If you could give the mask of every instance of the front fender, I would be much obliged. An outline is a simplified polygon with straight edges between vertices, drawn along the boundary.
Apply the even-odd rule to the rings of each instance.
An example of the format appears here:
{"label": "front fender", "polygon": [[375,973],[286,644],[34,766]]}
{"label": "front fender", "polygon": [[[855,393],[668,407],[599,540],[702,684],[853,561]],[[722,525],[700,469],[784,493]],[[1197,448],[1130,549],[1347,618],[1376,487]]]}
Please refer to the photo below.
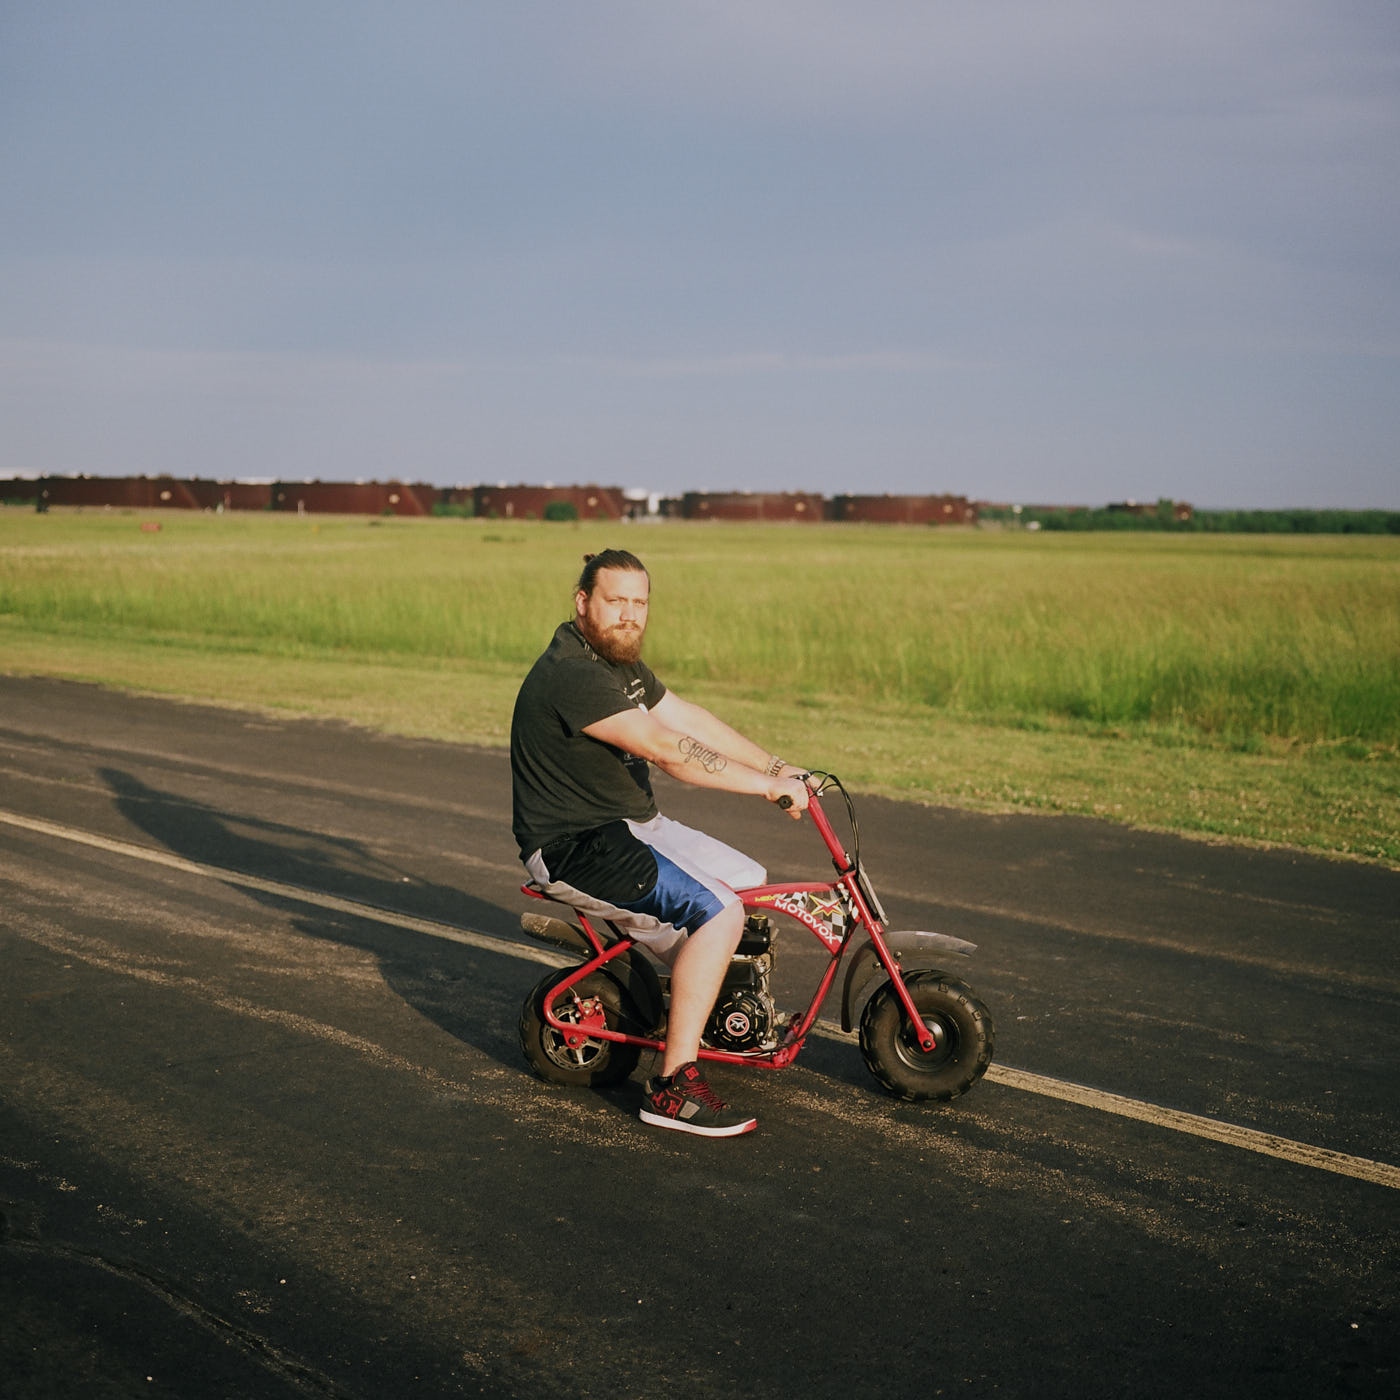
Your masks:
{"label": "front fender", "polygon": [[[927,970],[942,970],[940,965],[950,955],[969,956],[978,945],[953,936],[925,931],[896,931],[883,934],[884,940],[904,973]],[[867,938],[849,958],[842,994],[842,1030],[849,1033],[857,1024],[866,1004],[879,985],[879,975],[885,973],[873,943]]]}

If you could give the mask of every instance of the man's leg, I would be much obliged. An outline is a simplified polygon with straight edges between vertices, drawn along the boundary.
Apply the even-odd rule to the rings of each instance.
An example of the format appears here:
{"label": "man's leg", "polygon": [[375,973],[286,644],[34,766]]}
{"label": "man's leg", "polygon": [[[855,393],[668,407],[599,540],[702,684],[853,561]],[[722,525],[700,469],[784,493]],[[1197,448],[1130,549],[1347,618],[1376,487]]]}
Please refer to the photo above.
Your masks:
{"label": "man's leg", "polygon": [[[692,855],[690,845],[731,857],[726,873],[746,884],[763,882],[763,868],[717,841],[658,818],[652,824],[627,824],[637,845],[649,845],[656,875],[654,886],[644,898],[616,906],[569,883],[570,874],[591,884],[601,868],[606,875],[611,867],[609,852],[596,841],[584,853],[589,861],[556,856],[557,870],[550,871],[541,851],[531,854],[525,864],[547,895],[605,919],[654,949],[671,967],[671,990],[662,1073],[648,1081],[640,1113],[645,1123],[711,1136],[732,1136],[752,1131],[757,1120],[729,1107],[713,1093],[698,1070],[701,1039],[743,931],[745,910],[729,883],[708,873]],[[660,830],[664,842],[645,840]],[[684,940],[672,954],[678,936]],[[676,932],[693,928],[687,937]]]}
{"label": "man's leg", "polygon": [[736,903],[725,908],[687,938],[672,966],[670,1002],[662,1076],[671,1076],[682,1066],[698,1059],[701,1036],[719,994],[727,968],[742,935],[744,920],[744,907]]}
{"label": "man's leg", "polygon": [[709,1136],[726,1137],[748,1133],[756,1127],[756,1118],[730,1107],[711,1090],[695,1062],[700,1054],[700,1038],[719,992],[730,959],[742,934],[744,917],[743,905],[729,904],[688,937],[672,967],[670,1007],[662,1075],[648,1081],[640,1111],[643,1123]]}

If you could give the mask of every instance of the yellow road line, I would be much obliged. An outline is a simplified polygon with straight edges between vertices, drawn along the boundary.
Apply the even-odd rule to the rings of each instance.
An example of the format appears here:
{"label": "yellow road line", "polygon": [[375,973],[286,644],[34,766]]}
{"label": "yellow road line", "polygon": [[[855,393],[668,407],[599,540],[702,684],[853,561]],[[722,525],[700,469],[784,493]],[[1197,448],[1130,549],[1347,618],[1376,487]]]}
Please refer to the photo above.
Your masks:
{"label": "yellow road line", "polygon": [[166,852],[108,838],[44,820],[24,816],[0,809],[0,822],[48,836],[205,878],[359,917],[487,951],[502,953],[552,966],[564,966],[570,958],[473,931],[229,869],[202,864]]}
{"label": "yellow road line", "polygon": [[1234,1146],[1257,1153],[1359,1179],[1400,1190],[1400,1168],[1382,1162],[1361,1158],[1218,1120],[1163,1107],[1088,1087],[994,1064],[987,1070],[987,1079],[1012,1087]]}

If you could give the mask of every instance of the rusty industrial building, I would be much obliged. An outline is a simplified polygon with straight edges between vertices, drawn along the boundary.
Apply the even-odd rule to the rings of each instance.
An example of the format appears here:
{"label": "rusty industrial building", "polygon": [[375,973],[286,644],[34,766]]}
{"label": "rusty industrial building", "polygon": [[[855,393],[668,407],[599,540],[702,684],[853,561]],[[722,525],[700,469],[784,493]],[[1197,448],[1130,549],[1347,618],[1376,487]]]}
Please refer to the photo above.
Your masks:
{"label": "rusty industrial building", "polygon": [[823,521],[944,525],[977,523],[977,506],[962,495],[824,495],[804,492],[693,492],[667,499],[641,491],[598,485],[487,485],[440,487],[424,483],[257,480],[222,481],[168,476],[140,477],[44,476],[0,480],[0,500],[47,506],[139,510],[249,510],[317,514],[424,517],[437,513],[461,513],[496,519],[537,520],[549,519],[612,520],[653,516],[699,521],[808,523]]}
{"label": "rusty industrial building", "polygon": [[420,517],[431,515],[438,500],[439,488],[430,485],[395,482],[364,482],[344,483],[313,481],[309,482],[275,482],[272,487],[271,508],[276,510],[321,514],[385,515]]}
{"label": "rusty industrial building", "polygon": [[832,498],[829,519],[843,522],[925,524],[975,524],[979,515],[976,508],[965,496],[939,495],[886,495],[840,495]]}
{"label": "rusty industrial building", "polygon": [[803,522],[820,521],[826,518],[826,500],[821,495],[806,493],[772,493],[750,492],[710,493],[688,492],[681,499],[681,517],[690,520],[757,521],[770,522]]}
{"label": "rusty industrial building", "polygon": [[564,507],[565,516],[570,510],[577,519],[618,519],[635,513],[634,506],[622,488],[592,485],[576,486],[479,486],[474,489],[474,514],[490,518],[546,519],[552,508]]}
{"label": "rusty industrial building", "polygon": [[148,510],[160,509],[281,511],[296,513],[371,515],[429,516],[439,504],[459,502],[464,493],[468,508],[473,504],[473,488],[446,488],[420,483],[227,480],[223,481],[163,476],[111,478],[84,476],[49,476],[0,480],[0,499],[56,506]]}
{"label": "rusty industrial building", "polygon": [[44,505],[151,510],[166,508],[200,510],[267,510],[271,504],[271,483],[236,481],[223,482],[194,478],[176,478],[171,476],[111,478],[75,476],[0,479],[0,500],[31,502]]}

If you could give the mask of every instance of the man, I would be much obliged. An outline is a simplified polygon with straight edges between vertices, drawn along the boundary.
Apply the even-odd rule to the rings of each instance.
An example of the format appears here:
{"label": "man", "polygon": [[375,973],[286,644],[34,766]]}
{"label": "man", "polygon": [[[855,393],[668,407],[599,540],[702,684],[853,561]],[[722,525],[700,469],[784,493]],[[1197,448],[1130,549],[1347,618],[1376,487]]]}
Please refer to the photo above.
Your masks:
{"label": "man", "polygon": [[694,785],[760,796],[773,803],[790,797],[789,815],[799,820],[810,796],[797,768],[762,749],[703,708],[667,689],[640,659],[649,606],[649,575],[639,559],[624,550],[588,556],[574,595],[574,616],[560,627],[522,685],[514,711],[511,741],[515,834],[525,866],[548,895],[622,927],[671,965],[671,996],[662,1073],[647,1083],[640,1117],[650,1124],[711,1136],[733,1136],[754,1129],[756,1120],[729,1107],[708,1087],[696,1064],[702,1033],[743,930],[744,908],[733,890],[765,882],[764,868],[725,844],[659,814],[650,785],[649,763]]}

